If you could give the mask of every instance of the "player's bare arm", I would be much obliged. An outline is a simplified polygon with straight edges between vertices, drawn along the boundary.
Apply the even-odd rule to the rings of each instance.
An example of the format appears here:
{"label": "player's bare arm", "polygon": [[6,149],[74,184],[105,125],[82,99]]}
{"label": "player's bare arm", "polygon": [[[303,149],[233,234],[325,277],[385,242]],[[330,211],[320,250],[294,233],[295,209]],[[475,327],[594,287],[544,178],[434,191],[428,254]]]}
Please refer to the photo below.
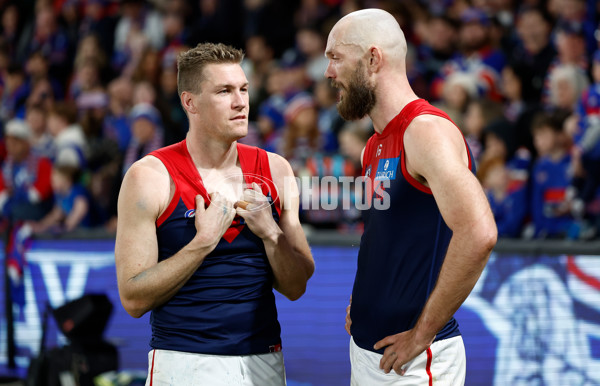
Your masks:
{"label": "player's bare arm", "polygon": [[169,300],[184,284],[200,266],[205,258],[216,246],[222,236],[231,223],[234,216],[233,204],[217,194],[213,196],[211,204],[205,209],[205,203],[201,196],[196,196],[196,211],[195,222],[197,233],[193,240],[173,256],[158,263],[158,247],[156,235],[156,220],[167,207],[173,192],[172,182],[164,165],[155,157],[145,157],[133,165],[125,175],[118,200],[118,221],[115,251],[118,284],[122,305],[131,316],[138,317]]}
{"label": "player's bare arm", "polygon": [[[239,207],[237,209],[238,214],[243,217],[251,230],[263,240],[267,256],[274,274],[274,288],[291,300],[297,300],[305,291],[307,282],[314,272],[314,262],[305,236],[298,217],[299,203],[298,191],[290,165],[285,159],[272,153],[268,153],[272,177],[277,188],[282,207],[279,224],[274,221],[270,206],[258,211],[252,210],[252,205],[245,210]],[[285,178],[289,178],[292,183],[285,183]],[[252,197],[245,196],[250,202]],[[259,191],[257,186],[255,191]]]}
{"label": "player's bare arm", "polygon": [[384,371],[388,372],[393,368],[397,373],[403,374],[401,367],[426,349],[433,341],[437,332],[445,325],[469,294],[479,277],[496,242],[497,232],[494,220],[486,198],[478,181],[474,175],[468,168],[468,157],[464,140],[459,131],[451,122],[441,118],[430,116],[421,116],[413,121],[406,131],[404,139],[407,167],[409,173],[428,186],[431,190],[445,222],[453,233],[437,282],[414,328],[408,331],[384,338],[375,345],[375,350],[387,346],[380,364]]}

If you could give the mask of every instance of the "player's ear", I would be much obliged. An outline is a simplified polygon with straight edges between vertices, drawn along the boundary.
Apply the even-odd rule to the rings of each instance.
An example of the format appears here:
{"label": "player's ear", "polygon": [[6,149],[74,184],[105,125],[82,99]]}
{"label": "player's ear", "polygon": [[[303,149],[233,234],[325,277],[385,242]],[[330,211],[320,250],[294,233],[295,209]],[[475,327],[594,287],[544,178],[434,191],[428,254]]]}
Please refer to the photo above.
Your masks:
{"label": "player's ear", "polygon": [[197,110],[193,96],[193,94],[187,91],[183,91],[180,96],[180,100],[182,105],[187,112],[192,114],[197,112]]}
{"label": "player's ear", "polygon": [[367,58],[367,68],[370,73],[377,73],[381,67],[383,60],[383,56],[382,51],[379,47],[375,46],[371,46],[368,51]]}

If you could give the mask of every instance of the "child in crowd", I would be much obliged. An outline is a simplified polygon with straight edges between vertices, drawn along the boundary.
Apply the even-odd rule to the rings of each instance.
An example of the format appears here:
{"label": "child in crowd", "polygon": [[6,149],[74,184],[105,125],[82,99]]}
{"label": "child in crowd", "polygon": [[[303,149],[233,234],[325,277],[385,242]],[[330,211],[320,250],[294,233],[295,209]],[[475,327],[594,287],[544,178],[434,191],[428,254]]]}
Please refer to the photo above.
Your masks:
{"label": "child in crowd", "polygon": [[465,112],[463,126],[466,140],[472,152],[475,159],[479,161],[482,154],[483,148],[482,140],[485,127],[502,116],[502,105],[487,99],[478,99],[470,101]]}
{"label": "child in crowd", "polygon": [[27,123],[18,119],[14,119],[7,122],[5,127],[6,157],[0,166],[0,222],[6,219],[19,220],[38,220],[46,214],[52,204],[51,199],[50,173],[51,167],[50,161],[33,153],[30,145],[31,129]]}
{"label": "child in crowd", "polygon": [[575,170],[574,185],[577,189],[577,196],[579,200],[582,214],[589,218],[596,217],[600,222],[600,214],[594,210],[593,203],[600,198],[598,190],[600,186],[600,49],[594,53],[592,68],[592,75],[594,82],[582,95],[577,107],[576,114],[577,122],[570,127],[574,128],[570,132],[574,144],[572,153]]}
{"label": "child in crowd", "polygon": [[38,222],[34,222],[30,224],[34,233],[41,233],[46,232],[59,233],[72,231],[78,227],[88,227],[91,225],[90,214],[90,203],[88,194],[85,188],[77,182],[81,171],[78,165],[78,156],[73,149],[65,149],[59,155],[52,169],[51,182],[54,195],[54,206],[50,212]]}
{"label": "child in crowd", "polygon": [[481,164],[478,170],[477,175],[481,182],[491,207],[497,225],[499,237],[508,237],[515,238],[520,236],[522,226],[526,216],[528,207],[527,202],[527,185],[524,183],[513,183],[510,171],[503,158],[500,157],[486,158]]}
{"label": "child in crowd", "polygon": [[39,156],[50,158],[53,156],[53,139],[47,130],[47,114],[45,109],[40,105],[33,104],[27,107],[25,116],[25,120],[31,129],[31,135],[30,142],[33,153]]}
{"label": "child in crowd", "polygon": [[133,107],[129,115],[131,127],[132,138],[126,151],[123,164],[122,174],[124,175],[134,162],[140,159],[147,154],[163,146],[164,144],[164,130],[159,111],[153,105],[146,103],[139,103]]}
{"label": "child in crowd", "polygon": [[570,165],[571,157],[568,151],[569,141],[563,130],[563,126],[566,116],[564,112],[544,112],[535,117],[532,126],[534,141],[538,156],[534,164],[532,176],[532,186],[531,209],[533,224],[533,236],[539,238],[549,238],[564,237],[570,233],[574,225],[574,220],[570,213],[570,204],[567,198],[567,192],[572,178]]}
{"label": "child in crowd", "polygon": [[75,150],[79,156],[80,166],[84,166],[87,154],[87,142],[84,134],[82,128],[77,121],[77,110],[74,104],[67,102],[56,102],[49,111],[48,115],[47,126],[49,134],[53,137],[53,158],[55,161],[61,151],[68,148]]}

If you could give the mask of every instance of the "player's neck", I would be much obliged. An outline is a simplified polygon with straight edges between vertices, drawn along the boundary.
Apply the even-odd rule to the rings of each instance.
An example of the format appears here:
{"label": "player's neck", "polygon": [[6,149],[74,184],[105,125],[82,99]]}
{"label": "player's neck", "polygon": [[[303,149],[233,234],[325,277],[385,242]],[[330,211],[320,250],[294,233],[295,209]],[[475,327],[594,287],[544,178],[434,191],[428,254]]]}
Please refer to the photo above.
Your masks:
{"label": "player's neck", "polygon": [[406,87],[401,87],[397,88],[391,87],[382,87],[382,89],[377,96],[377,104],[373,108],[369,114],[376,132],[381,134],[390,121],[395,118],[406,105],[419,98],[408,85],[406,81]]}
{"label": "player's neck", "polygon": [[207,138],[199,139],[190,132],[187,137],[186,141],[188,150],[196,167],[200,169],[225,169],[233,167],[237,164],[237,141],[227,142],[207,139]]}
{"label": "player's neck", "polygon": [[374,128],[377,133],[381,134],[390,121],[395,118],[406,105],[412,101],[418,99],[418,96],[414,93],[405,76],[398,76],[389,82],[382,82],[377,91],[377,103],[371,111],[369,115],[373,122]]}

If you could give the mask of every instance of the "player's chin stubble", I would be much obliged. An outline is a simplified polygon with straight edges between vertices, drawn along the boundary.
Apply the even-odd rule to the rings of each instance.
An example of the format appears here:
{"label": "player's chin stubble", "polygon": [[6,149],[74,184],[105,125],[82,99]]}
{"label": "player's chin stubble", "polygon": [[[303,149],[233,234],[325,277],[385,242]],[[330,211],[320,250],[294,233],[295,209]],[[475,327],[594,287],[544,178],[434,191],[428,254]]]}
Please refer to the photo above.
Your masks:
{"label": "player's chin stubble", "polygon": [[[345,92],[343,97],[337,105],[338,112],[344,120],[357,120],[362,118],[370,112],[376,103],[376,98],[374,88],[369,85],[363,71],[363,66],[359,64],[351,76],[348,82],[348,87],[344,88]],[[341,88],[341,84],[332,80],[331,82],[334,87]]]}

